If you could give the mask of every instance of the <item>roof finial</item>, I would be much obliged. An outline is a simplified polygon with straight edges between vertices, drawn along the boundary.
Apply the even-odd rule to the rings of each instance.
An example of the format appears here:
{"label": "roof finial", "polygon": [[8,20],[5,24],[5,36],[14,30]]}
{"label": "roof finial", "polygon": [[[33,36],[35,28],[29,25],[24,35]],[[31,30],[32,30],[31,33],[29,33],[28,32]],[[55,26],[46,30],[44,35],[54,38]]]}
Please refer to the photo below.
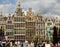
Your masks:
{"label": "roof finial", "polygon": [[20,8],[20,0],[18,0],[18,8]]}

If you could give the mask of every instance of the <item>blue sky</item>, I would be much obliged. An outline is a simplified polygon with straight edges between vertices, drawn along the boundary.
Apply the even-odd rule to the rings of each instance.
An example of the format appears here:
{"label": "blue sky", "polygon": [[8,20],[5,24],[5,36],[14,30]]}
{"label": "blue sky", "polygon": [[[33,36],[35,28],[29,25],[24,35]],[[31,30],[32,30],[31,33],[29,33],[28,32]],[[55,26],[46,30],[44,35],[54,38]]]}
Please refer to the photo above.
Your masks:
{"label": "blue sky", "polygon": [[16,1],[12,0],[0,0],[0,4],[9,3],[15,4]]}
{"label": "blue sky", "polygon": [[[20,0],[21,4],[21,7],[25,13],[28,9],[28,8],[32,8],[35,13],[40,12],[42,12],[44,16],[48,16],[52,17],[59,16],[60,14],[60,0]],[[8,12],[9,13],[13,14],[17,7],[17,4],[18,0],[0,0],[0,13],[2,11],[4,16],[8,16]]]}
{"label": "blue sky", "polygon": [[16,4],[17,0],[0,0],[0,13],[2,11],[4,16],[7,16],[9,12],[10,13],[13,14],[13,12],[14,12],[16,8]]}

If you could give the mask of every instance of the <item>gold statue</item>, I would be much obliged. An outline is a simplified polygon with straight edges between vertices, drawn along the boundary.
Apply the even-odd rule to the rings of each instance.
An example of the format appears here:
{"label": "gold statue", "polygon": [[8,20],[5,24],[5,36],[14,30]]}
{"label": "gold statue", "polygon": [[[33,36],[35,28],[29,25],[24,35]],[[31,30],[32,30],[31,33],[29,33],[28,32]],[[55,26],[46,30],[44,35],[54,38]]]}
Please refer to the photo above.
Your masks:
{"label": "gold statue", "polygon": [[4,31],[4,25],[2,23],[1,30]]}

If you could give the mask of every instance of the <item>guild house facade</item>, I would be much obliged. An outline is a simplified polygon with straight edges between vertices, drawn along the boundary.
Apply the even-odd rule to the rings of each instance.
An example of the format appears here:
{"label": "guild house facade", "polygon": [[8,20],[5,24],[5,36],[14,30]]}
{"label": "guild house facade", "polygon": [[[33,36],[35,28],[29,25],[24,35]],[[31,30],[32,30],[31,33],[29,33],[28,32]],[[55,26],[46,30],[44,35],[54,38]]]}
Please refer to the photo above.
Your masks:
{"label": "guild house facade", "polygon": [[60,27],[60,20],[59,22],[58,18],[53,19],[49,17],[47,18],[44,17],[42,13],[43,12],[38,12],[36,16],[32,10],[32,8],[29,8],[26,14],[23,12],[21,6],[20,1],[18,1],[17,7],[13,15],[11,17],[11,14],[8,15],[8,17],[4,17],[1,11],[0,14],[0,29],[3,24],[4,32],[5,36],[6,35],[8,40],[14,40],[18,41],[23,42],[26,40],[31,41],[33,40],[35,35],[39,35],[39,41],[42,41],[46,39],[47,35],[46,29],[49,23],[50,27],[51,37],[52,39],[52,35],[53,31],[52,29],[55,24],[57,27]]}

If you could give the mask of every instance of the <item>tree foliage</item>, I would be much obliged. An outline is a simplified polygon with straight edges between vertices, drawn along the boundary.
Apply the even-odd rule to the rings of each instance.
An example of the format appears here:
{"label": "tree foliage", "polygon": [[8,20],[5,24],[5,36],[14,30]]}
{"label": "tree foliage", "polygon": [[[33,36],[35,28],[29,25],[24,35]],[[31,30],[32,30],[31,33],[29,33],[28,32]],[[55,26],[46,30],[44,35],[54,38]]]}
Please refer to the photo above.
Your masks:
{"label": "tree foliage", "polygon": [[34,47],[37,47],[40,36],[39,35],[36,35],[33,37],[34,41]]}
{"label": "tree foliage", "polygon": [[53,44],[57,43],[57,29],[54,25],[53,32]]}
{"label": "tree foliage", "polygon": [[58,28],[57,26],[57,33],[58,41],[60,41],[60,27]]}
{"label": "tree foliage", "polygon": [[35,35],[33,38],[33,40],[36,40],[36,42],[38,38],[39,40],[40,36],[39,35]]}

